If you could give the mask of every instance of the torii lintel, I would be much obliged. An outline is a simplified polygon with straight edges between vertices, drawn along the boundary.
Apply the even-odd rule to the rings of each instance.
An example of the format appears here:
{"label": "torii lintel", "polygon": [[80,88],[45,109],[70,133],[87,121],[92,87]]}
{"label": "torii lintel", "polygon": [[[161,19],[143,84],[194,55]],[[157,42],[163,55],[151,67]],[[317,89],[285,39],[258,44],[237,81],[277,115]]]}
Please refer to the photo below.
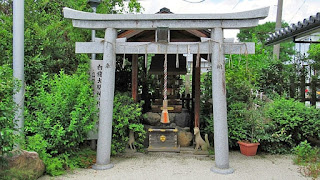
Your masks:
{"label": "torii lintel", "polygon": [[248,27],[252,27],[258,25],[259,20],[268,17],[269,7],[262,8],[254,10],[247,11],[234,13],[214,14],[98,14],[74,10],[66,7],[63,10],[65,18],[72,19],[74,27],[90,29],[104,29],[108,28],[123,29],[131,29],[150,30],[155,29],[158,27],[167,27],[172,30],[179,29],[210,29],[218,27],[225,29],[236,29]]}

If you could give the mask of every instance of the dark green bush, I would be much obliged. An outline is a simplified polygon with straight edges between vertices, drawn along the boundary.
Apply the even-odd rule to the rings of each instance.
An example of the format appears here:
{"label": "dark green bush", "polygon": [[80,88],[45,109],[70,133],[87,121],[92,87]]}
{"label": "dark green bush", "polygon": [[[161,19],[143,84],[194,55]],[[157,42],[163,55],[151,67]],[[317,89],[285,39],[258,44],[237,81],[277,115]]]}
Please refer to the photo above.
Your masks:
{"label": "dark green bush", "polygon": [[320,133],[318,125],[319,125],[319,110],[312,107],[306,107],[303,103],[296,101],[292,99],[278,98],[272,102],[267,104],[265,108],[265,116],[268,122],[266,124],[265,129],[266,133],[261,144],[261,148],[265,151],[273,153],[286,153],[290,152],[292,148],[296,147],[299,143],[305,140],[309,137],[312,137],[318,139],[320,138]]}
{"label": "dark green bush", "polygon": [[133,130],[135,134],[135,138],[136,142],[135,145],[139,149],[143,149],[143,142],[145,138],[146,132],[145,132],[143,124],[140,123],[140,119],[142,118],[142,112],[141,104],[134,103],[132,98],[128,94],[124,93],[116,93],[114,99],[113,120],[113,124],[112,147],[112,156],[119,153],[124,152],[126,146],[129,139],[129,130]]}

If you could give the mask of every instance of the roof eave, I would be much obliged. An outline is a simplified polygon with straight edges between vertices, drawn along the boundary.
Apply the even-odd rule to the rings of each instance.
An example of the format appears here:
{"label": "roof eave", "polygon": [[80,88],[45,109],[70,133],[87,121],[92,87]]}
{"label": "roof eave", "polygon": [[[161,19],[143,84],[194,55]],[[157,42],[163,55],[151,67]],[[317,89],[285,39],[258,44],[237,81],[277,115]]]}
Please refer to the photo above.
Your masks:
{"label": "roof eave", "polygon": [[317,23],[315,23],[309,26],[307,26],[304,28],[302,28],[293,32],[289,33],[278,38],[274,38],[276,39],[269,41],[264,45],[273,45],[288,41],[294,41],[292,40],[297,39],[320,31],[320,21]]}

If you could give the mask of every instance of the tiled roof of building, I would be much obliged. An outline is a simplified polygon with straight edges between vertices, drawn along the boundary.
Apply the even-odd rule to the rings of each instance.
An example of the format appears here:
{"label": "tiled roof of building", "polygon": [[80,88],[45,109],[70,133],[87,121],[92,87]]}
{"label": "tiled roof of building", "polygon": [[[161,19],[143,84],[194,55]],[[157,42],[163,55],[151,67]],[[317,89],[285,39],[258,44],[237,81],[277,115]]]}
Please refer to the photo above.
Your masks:
{"label": "tiled roof of building", "polygon": [[295,41],[296,39],[312,34],[316,32],[320,32],[320,13],[319,11],[316,15],[312,16],[301,21],[295,24],[291,24],[290,26],[283,28],[271,34],[269,34],[269,38],[267,38],[266,46],[267,45],[271,45],[278,44],[278,43],[286,41],[291,40]]}

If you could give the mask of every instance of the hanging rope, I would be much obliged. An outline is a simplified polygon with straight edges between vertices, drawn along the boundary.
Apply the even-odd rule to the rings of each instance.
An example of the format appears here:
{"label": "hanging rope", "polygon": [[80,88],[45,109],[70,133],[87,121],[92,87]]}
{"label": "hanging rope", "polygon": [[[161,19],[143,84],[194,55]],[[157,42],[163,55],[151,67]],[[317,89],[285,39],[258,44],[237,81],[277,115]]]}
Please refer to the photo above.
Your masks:
{"label": "hanging rope", "polygon": [[168,47],[166,44],[166,48],[164,62],[164,83],[163,87],[164,87],[163,93],[164,97],[162,110],[161,117],[161,123],[165,123],[166,124],[170,122],[169,119],[168,111],[167,106],[168,106],[167,95],[167,84],[168,72],[167,61],[168,63],[167,56],[167,47]]}
{"label": "hanging rope", "polygon": [[[245,43],[245,54],[244,52],[246,59],[246,72],[250,72],[249,71],[248,66],[248,53],[247,46]],[[251,80],[251,78],[250,73],[248,73],[249,77],[249,80]]]}
{"label": "hanging rope", "polygon": [[145,67],[147,70],[148,57],[147,51],[148,47],[148,43],[145,48]]}
{"label": "hanging rope", "polygon": [[242,56],[241,58],[242,47],[240,46],[239,61],[239,66],[241,64]]}
{"label": "hanging rope", "polygon": [[124,55],[123,60],[122,69],[124,69],[125,65],[126,52],[125,54],[126,50],[124,45]]}
{"label": "hanging rope", "polygon": [[179,68],[179,55],[178,50],[178,46],[177,44],[177,48],[176,61],[176,68]]}
{"label": "hanging rope", "polygon": [[207,61],[210,62],[211,62],[210,56],[212,49],[212,44],[211,40],[209,40],[208,45],[208,50]]}
{"label": "hanging rope", "polygon": [[196,67],[198,68],[200,65],[200,44],[198,44],[198,47],[196,59]]}
{"label": "hanging rope", "polygon": [[168,72],[167,67],[168,69],[167,64],[167,45],[166,48],[164,63],[164,100],[167,100],[167,77],[168,79],[167,75],[168,77]]}

